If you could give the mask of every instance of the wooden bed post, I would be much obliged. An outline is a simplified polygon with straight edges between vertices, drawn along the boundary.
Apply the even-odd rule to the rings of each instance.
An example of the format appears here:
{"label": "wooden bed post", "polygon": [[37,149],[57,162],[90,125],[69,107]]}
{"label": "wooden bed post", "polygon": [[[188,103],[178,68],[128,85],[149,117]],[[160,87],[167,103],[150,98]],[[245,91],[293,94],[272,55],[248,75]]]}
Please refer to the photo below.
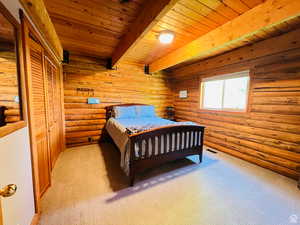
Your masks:
{"label": "wooden bed post", "polygon": [[133,172],[130,176],[130,186],[133,187],[134,185],[135,178],[135,174]]}
{"label": "wooden bed post", "polygon": [[134,166],[135,160],[135,138],[132,138],[130,141],[130,155],[129,170],[130,168],[129,175],[130,182],[129,184],[130,186],[134,186],[135,176],[135,164]]}
{"label": "wooden bed post", "polygon": [[200,144],[201,148],[200,149],[199,160],[199,164],[202,163],[203,155],[203,147],[204,133],[204,128],[205,130],[204,126],[201,132],[201,136],[200,139],[201,143]]}
{"label": "wooden bed post", "polygon": [[199,164],[203,163],[202,162],[203,153],[203,149],[201,149],[201,153],[199,153]]}

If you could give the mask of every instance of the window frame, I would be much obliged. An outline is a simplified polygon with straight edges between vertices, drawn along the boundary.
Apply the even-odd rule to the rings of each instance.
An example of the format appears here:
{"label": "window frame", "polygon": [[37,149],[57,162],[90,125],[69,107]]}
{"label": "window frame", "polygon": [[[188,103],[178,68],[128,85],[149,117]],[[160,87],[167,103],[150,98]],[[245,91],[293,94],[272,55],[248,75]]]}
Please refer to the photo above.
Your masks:
{"label": "window frame", "polygon": [[1,127],[0,128],[0,138],[2,138],[23,128],[27,126],[27,118],[26,103],[27,105],[26,99],[25,78],[24,69],[24,65],[23,44],[21,26],[20,24],[7,8],[4,5],[0,0],[0,13],[11,23],[15,30],[15,42],[16,60],[18,87],[19,104],[20,106],[19,111],[20,109],[20,121],[9,123]]}
{"label": "window frame", "polygon": [[[248,68],[248,70],[244,70],[237,72],[228,73],[220,75],[205,77],[207,78],[202,78],[200,82],[200,111],[216,112],[233,113],[245,113],[249,112],[250,93],[251,81],[251,72]],[[242,77],[248,77],[247,88],[246,105],[245,109],[222,108],[204,108],[204,91],[205,89],[204,82],[211,81],[224,80],[235,78],[239,78]],[[225,87],[224,89],[225,84],[223,84],[222,87],[222,105],[224,102],[224,93]]]}

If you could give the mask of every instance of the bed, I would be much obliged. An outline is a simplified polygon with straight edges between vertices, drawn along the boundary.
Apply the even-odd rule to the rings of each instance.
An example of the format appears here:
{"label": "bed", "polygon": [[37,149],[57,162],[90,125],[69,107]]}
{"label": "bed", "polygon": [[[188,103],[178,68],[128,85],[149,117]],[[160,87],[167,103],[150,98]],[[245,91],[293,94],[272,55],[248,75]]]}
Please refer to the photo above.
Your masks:
{"label": "bed", "polygon": [[156,116],[154,107],[150,105],[138,104],[121,104],[106,107],[106,118],[107,116],[106,130],[109,135],[115,144],[119,149],[121,153],[121,160],[120,165],[130,179],[130,186],[134,186],[134,181],[137,174],[147,169],[152,168],[161,164],[188,156],[193,155],[199,155],[200,164],[202,160],[204,127],[191,122],[176,122],[164,119]]}

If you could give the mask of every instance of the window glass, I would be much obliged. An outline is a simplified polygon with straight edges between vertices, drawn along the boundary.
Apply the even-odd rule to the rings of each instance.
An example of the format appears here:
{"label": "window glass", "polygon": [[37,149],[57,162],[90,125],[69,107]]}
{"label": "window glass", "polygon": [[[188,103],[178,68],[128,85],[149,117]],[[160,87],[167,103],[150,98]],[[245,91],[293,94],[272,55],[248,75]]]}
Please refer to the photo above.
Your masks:
{"label": "window glass", "polygon": [[220,109],[222,108],[222,100],[223,86],[223,82],[222,80],[219,80],[215,81],[209,81],[204,83],[204,93],[203,104],[205,108]]}
{"label": "window glass", "polygon": [[236,73],[220,76],[209,78],[202,81],[202,109],[220,110],[237,111],[241,111],[246,110],[247,106],[248,93],[249,77],[249,71],[244,71]]}
{"label": "window glass", "polygon": [[246,108],[248,91],[248,82],[249,78],[247,77],[243,77],[239,78],[236,78],[225,80],[224,87],[224,101],[223,108],[233,109],[237,109],[241,110]]}

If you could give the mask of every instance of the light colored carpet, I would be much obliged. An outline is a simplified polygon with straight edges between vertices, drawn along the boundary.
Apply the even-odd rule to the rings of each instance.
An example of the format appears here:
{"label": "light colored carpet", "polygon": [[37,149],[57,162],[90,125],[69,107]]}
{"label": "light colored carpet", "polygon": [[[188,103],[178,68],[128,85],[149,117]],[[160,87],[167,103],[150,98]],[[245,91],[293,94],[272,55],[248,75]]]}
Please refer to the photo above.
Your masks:
{"label": "light colored carpet", "polygon": [[114,147],[109,144],[102,144],[71,148],[62,153],[54,169],[52,186],[43,197],[40,225],[287,225],[300,224],[300,192],[297,188],[297,182],[290,179],[222,153],[214,154],[206,151],[202,165],[198,163],[198,157],[193,157],[170,163],[139,176],[134,187],[127,187],[128,183],[119,166],[119,155]]}

